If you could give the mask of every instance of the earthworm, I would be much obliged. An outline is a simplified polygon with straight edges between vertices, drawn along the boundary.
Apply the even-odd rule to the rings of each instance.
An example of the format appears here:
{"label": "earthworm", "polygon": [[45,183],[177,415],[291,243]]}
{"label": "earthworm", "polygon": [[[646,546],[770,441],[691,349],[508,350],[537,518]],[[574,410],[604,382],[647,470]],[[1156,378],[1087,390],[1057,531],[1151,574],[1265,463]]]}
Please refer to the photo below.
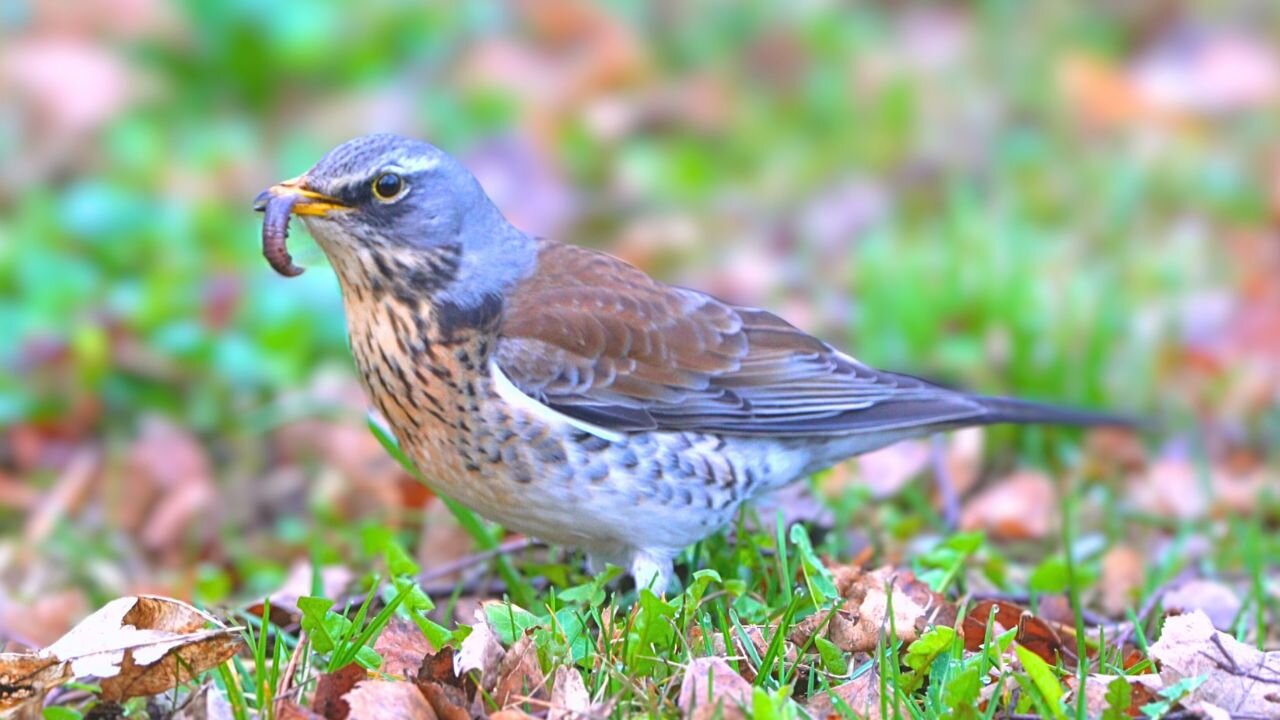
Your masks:
{"label": "earthworm", "polygon": [[298,196],[291,193],[267,196],[264,202],[258,202],[258,208],[264,212],[262,235],[263,254],[273,269],[282,276],[295,277],[304,272],[304,268],[294,264],[287,247],[288,228],[294,204],[299,200]]}

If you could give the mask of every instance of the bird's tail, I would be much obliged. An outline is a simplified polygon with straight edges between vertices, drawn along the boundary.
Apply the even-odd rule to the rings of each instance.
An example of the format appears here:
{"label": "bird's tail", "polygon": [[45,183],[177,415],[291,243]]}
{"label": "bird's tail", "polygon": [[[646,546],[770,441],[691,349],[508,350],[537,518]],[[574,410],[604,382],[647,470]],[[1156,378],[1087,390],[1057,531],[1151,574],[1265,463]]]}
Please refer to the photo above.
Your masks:
{"label": "bird's tail", "polygon": [[1138,418],[1115,414],[1049,405],[1009,398],[993,397],[980,397],[979,401],[987,410],[986,414],[978,420],[980,424],[1050,424],[1080,426],[1106,426],[1137,429],[1148,427],[1149,423]]}

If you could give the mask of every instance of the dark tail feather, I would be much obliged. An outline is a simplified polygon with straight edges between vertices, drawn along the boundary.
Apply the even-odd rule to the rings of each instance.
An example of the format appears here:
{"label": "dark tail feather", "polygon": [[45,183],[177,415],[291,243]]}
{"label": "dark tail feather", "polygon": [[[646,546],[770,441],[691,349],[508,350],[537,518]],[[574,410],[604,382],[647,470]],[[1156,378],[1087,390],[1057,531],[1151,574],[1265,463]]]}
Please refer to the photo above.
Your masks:
{"label": "dark tail feather", "polygon": [[981,397],[979,401],[988,411],[981,419],[981,424],[999,424],[1003,423],[1026,424],[1050,424],[1080,426],[1108,426],[1135,429],[1144,429],[1150,427],[1150,423],[1137,418],[1099,412],[1053,406],[1009,398]]}

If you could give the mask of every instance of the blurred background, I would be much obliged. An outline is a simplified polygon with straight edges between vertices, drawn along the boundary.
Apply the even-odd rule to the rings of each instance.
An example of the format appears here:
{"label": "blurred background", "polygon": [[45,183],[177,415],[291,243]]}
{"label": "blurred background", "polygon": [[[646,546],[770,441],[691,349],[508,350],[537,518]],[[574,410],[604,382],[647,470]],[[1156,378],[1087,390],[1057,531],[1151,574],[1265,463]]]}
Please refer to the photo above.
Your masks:
{"label": "blurred background", "polygon": [[[463,159],[520,228],[611,251],[664,279],[769,308],[868,362],[982,390],[1157,416],[1167,424],[1153,441],[1002,429],[949,442],[968,526],[1040,541],[1053,531],[1016,525],[1033,512],[1058,512],[1050,469],[1064,465],[1090,479],[1082,507],[1091,533],[1151,563],[1145,582],[1204,563],[1235,573],[1249,557],[1196,554],[1184,530],[1213,543],[1245,514],[1270,534],[1238,548],[1274,558],[1280,413],[1280,5],[1258,2],[870,2],[465,2],[294,0],[10,0],[0,11],[0,639],[44,645],[104,599],[145,590],[216,603],[278,590],[301,563],[360,566],[363,528],[391,528],[429,565],[470,550],[437,500],[388,458],[364,425],[364,401],[352,377],[337,282],[299,225],[291,246],[307,274],[286,281],[263,262],[252,197],[271,183],[301,173],[335,143],[375,130],[423,137]],[[870,517],[877,549],[906,558],[926,528],[912,513],[938,503],[904,481],[929,472],[919,445],[833,471],[819,490],[836,499],[839,522]],[[1034,476],[1032,509],[994,520],[968,501],[1008,477]],[[1103,569],[1102,549],[1085,559]]]}

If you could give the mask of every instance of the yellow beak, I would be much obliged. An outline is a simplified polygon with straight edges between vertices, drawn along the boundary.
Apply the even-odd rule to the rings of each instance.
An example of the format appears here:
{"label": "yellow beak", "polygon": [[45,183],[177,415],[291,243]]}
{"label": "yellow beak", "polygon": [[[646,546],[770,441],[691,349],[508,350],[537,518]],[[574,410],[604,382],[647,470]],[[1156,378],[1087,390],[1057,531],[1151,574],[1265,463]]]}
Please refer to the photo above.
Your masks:
{"label": "yellow beak", "polygon": [[316,192],[305,187],[305,176],[299,176],[272,186],[258,195],[254,202],[254,210],[264,211],[269,200],[274,197],[291,196],[296,198],[291,207],[292,214],[301,215],[322,216],[332,212],[352,209],[335,198]]}

